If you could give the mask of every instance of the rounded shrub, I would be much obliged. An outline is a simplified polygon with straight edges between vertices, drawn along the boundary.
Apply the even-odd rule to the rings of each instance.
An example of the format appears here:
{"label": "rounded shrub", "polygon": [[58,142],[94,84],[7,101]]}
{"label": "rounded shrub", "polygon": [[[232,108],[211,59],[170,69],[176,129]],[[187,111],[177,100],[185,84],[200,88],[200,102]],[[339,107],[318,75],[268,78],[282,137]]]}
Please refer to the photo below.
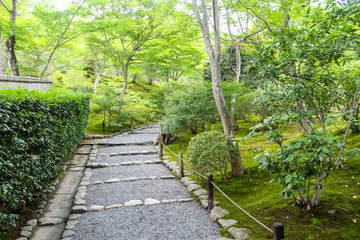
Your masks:
{"label": "rounded shrub", "polygon": [[226,182],[226,175],[228,167],[231,161],[230,154],[230,149],[231,145],[228,144],[225,134],[220,132],[214,131],[210,131],[199,134],[192,138],[187,149],[187,155],[193,170],[195,170],[206,176],[207,172],[214,172],[218,171],[221,175],[224,182]]}

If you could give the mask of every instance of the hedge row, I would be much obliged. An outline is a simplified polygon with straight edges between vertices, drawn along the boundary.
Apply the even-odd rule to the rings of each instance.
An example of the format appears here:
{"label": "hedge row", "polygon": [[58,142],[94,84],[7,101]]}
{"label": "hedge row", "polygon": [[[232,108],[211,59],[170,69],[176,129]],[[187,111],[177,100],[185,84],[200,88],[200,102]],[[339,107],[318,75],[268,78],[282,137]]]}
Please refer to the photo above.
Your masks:
{"label": "hedge row", "polygon": [[56,177],[61,170],[63,163],[73,152],[77,144],[83,136],[88,120],[90,95],[75,93],[61,93],[50,91],[41,93],[37,91],[28,91],[24,89],[1,89],[0,94],[0,213],[0,227],[4,228],[10,224],[14,225],[20,209],[37,197],[41,197],[43,191],[48,188],[50,180]]}

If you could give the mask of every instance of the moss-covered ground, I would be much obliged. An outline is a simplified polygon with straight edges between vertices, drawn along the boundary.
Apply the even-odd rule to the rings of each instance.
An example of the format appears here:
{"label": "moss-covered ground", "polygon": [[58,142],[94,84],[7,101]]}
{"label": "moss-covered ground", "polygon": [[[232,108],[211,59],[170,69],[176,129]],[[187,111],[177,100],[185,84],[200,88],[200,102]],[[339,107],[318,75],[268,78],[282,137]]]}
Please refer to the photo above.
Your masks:
{"label": "moss-covered ground", "polygon": [[[287,239],[297,240],[324,239],[360,239],[360,157],[346,163],[347,167],[333,171],[328,180],[323,192],[320,205],[309,210],[296,207],[293,199],[283,199],[281,186],[273,180],[266,171],[259,168],[259,163],[255,161],[252,153],[248,150],[252,147],[275,149],[275,145],[262,141],[251,144],[240,141],[239,145],[243,162],[247,170],[242,176],[235,178],[228,173],[228,181],[223,183],[219,175],[215,174],[215,182],[230,198],[256,218],[270,228],[274,222],[282,222],[285,226],[285,234]],[[272,234],[246,215],[219,192],[215,190],[214,195],[220,206],[227,210],[231,213],[225,218],[238,220],[237,227],[245,227],[252,230],[254,239],[272,239]],[[168,147],[177,154],[184,151],[184,159],[186,160],[186,149],[189,141],[194,135],[187,131],[181,133],[182,137]],[[350,148],[360,148],[360,135],[351,135],[347,141]],[[240,129],[237,134],[238,139],[243,137],[249,133],[249,124],[239,121]],[[300,130],[293,126],[285,130],[287,139],[301,135]],[[170,156],[170,161],[178,161],[178,158],[165,149],[166,155]],[[219,125],[214,125],[212,129],[219,129]],[[332,215],[328,210],[336,210]],[[200,179],[194,178],[201,183]],[[222,228],[223,233],[227,232]]]}

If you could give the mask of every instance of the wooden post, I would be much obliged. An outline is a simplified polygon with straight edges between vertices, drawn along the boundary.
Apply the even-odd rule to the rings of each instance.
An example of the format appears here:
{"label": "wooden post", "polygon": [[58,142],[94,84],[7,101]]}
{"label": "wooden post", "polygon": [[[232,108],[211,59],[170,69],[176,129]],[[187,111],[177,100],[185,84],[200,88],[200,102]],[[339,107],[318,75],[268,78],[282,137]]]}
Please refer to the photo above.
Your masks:
{"label": "wooden post", "polygon": [[148,127],[149,123],[149,117],[147,115],[146,120],[146,124]]}
{"label": "wooden post", "polygon": [[282,240],[286,239],[284,237],[284,226],[283,224],[279,222],[275,222],[273,225],[273,240]]}
{"label": "wooden post", "polygon": [[179,172],[180,178],[183,178],[184,176],[183,159],[183,154],[181,151],[179,154]]}
{"label": "wooden post", "polygon": [[163,154],[163,136],[162,131],[159,135],[159,158],[162,158]]}
{"label": "wooden post", "polygon": [[133,132],[134,128],[134,120],[135,119],[131,118],[131,132]]}
{"label": "wooden post", "polygon": [[210,213],[214,206],[213,191],[213,187],[212,183],[213,179],[213,175],[212,173],[208,173],[207,178],[207,184],[208,200],[208,212]]}
{"label": "wooden post", "polygon": [[102,124],[103,132],[105,132],[105,123],[104,119]]}

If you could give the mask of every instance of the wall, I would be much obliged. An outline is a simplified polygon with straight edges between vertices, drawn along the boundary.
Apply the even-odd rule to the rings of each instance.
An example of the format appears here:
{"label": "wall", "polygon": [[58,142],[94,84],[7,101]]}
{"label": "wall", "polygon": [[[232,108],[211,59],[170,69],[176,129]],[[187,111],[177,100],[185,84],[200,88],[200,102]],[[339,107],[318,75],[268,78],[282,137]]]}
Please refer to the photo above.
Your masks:
{"label": "wall", "polygon": [[52,81],[46,79],[42,79],[30,77],[12,76],[0,76],[0,87],[8,86],[9,88],[14,89],[18,88],[18,86],[22,86],[26,88],[24,89],[31,90],[35,90],[44,91],[50,89],[52,86]]}

